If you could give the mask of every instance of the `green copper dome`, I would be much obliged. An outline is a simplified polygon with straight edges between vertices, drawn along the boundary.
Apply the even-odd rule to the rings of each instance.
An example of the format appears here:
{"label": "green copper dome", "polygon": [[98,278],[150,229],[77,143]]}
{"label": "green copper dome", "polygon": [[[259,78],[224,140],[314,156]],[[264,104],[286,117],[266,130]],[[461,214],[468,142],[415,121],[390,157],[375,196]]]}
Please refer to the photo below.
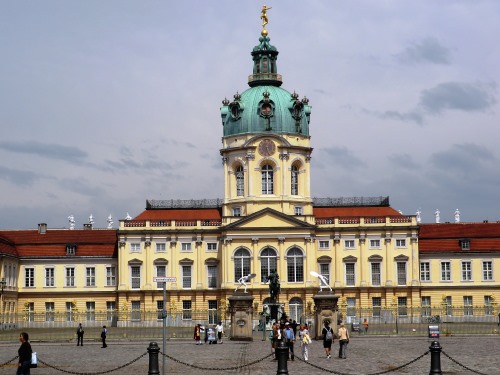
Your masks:
{"label": "green copper dome", "polygon": [[259,38],[259,45],[253,48],[252,54],[254,65],[252,74],[249,78],[249,89],[240,94],[236,93],[232,102],[226,99],[222,102],[221,112],[222,122],[224,129],[224,137],[241,134],[262,133],[268,132],[273,133],[288,133],[309,136],[309,123],[311,108],[306,97],[300,100],[298,94],[289,92],[281,88],[282,78],[277,72],[276,62],[278,53],[277,49],[269,43],[270,39],[266,34]]}

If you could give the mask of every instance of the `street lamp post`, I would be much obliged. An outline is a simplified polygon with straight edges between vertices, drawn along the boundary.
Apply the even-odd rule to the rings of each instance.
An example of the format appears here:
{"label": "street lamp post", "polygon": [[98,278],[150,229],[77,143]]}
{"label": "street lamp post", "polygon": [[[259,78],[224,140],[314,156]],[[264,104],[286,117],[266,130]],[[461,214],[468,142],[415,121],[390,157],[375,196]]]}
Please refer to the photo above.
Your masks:
{"label": "street lamp post", "polygon": [[3,331],[3,323],[4,317],[3,319],[4,309],[3,296],[5,285],[6,287],[6,282],[5,278],[2,278],[0,281],[0,291],[1,289],[0,298],[0,326]]}

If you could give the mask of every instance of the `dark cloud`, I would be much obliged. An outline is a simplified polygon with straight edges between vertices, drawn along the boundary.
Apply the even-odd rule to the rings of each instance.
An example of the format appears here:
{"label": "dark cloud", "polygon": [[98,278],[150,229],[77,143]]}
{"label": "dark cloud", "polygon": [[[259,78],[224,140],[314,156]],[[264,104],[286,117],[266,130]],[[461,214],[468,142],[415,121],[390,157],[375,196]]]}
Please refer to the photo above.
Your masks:
{"label": "dark cloud", "polygon": [[24,171],[11,169],[6,167],[0,166],[0,179],[8,181],[15,185],[24,186],[30,186],[40,177],[36,173],[28,171]]}
{"label": "dark cloud", "polygon": [[418,111],[402,112],[392,110],[382,111],[384,112],[375,111],[364,109],[362,109],[362,112],[369,115],[374,116],[381,119],[385,119],[402,121],[407,122],[412,122],[416,123],[420,125],[424,122],[424,117]]}
{"label": "dark cloud", "polygon": [[391,164],[397,167],[408,170],[409,171],[413,171],[419,169],[420,169],[420,165],[416,163],[413,159],[411,155],[407,154],[393,154],[389,156],[388,155],[388,159]]}
{"label": "dark cloud", "polygon": [[450,65],[450,50],[439,43],[439,41],[434,38],[426,38],[421,41],[413,44],[405,49],[405,51],[395,57],[403,63],[410,64],[428,63]]}
{"label": "dark cloud", "polygon": [[490,162],[494,162],[495,160],[493,153],[484,147],[471,143],[465,143],[463,144],[453,145],[450,149],[433,154],[430,159],[432,164],[437,168],[448,172],[452,171],[470,175],[477,173],[481,169],[481,165]]}
{"label": "dark cloud", "polygon": [[424,90],[421,94],[419,106],[429,113],[438,114],[446,110],[460,110],[469,112],[478,111],[484,111],[490,108],[496,103],[495,92],[495,84],[491,83],[487,84],[476,83],[476,84],[461,82],[449,82],[442,83],[428,90]]}
{"label": "dark cloud", "polygon": [[34,141],[27,142],[0,142],[0,148],[7,151],[25,154],[32,154],[52,159],[63,160],[72,163],[81,164],[88,155],[87,152],[83,151],[76,147],[63,146],[55,144],[47,144]]}
{"label": "dark cloud", "polygon": [[99,184],[99,181],[95,181],[95,184],[89,182],[82,178],[76,179],[63,179],[59,181],[59,185],[64,189],[66,189],[70,192],[92,197],[97,197],[105,195],[105,191],[102,187],[95,186]]}
{"label": "dark cloud", "polygon": [[345,147],[331,147],[329,148],[320,149],[320,153],[327,154],[326,158],[330,159],[328,164],[333,165],[347,169],[351,169],[358,168],[366,166],[365,165],[362,160],[356,157],[357,156]]}

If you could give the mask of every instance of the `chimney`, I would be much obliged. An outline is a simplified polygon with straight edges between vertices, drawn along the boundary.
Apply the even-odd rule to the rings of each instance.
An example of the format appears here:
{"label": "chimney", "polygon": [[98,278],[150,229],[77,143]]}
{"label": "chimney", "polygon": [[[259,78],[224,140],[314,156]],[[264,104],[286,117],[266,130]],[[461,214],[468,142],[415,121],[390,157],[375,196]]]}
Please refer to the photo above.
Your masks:
{"label": "chimney", "polygon": [[83,229],[86,230],[91,230],[92,228],[92,224],[88,223],[84,223],[86,224],[83,224]]}
{"label": "chimney", "polygon": [[38,233],[41,234],[46,234],[47,228],[47,224],[45,223],[39,223],[38,226]]}

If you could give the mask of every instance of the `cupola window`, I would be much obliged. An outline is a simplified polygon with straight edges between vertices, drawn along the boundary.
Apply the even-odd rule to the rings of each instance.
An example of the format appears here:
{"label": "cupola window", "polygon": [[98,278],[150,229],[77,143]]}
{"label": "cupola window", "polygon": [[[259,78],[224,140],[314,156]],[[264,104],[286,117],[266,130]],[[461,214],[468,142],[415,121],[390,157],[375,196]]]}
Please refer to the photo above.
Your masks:
{"label": "cupola window", "polygon": [[236,170],[236,190],[237,196],[244,196],[244,171],[242,166],[238,166]]}
{"label": "cupola window", "polygon": [[297,166],[293,165],[291,168],[291,194],[294,195],[298,195],[298,185],[299,171]]}
{"label": "cupola window", "polygon": [[267,195],[273,194],[273,168],[269,165],[267,164],[263,166],[262,171],[262,194]]}

